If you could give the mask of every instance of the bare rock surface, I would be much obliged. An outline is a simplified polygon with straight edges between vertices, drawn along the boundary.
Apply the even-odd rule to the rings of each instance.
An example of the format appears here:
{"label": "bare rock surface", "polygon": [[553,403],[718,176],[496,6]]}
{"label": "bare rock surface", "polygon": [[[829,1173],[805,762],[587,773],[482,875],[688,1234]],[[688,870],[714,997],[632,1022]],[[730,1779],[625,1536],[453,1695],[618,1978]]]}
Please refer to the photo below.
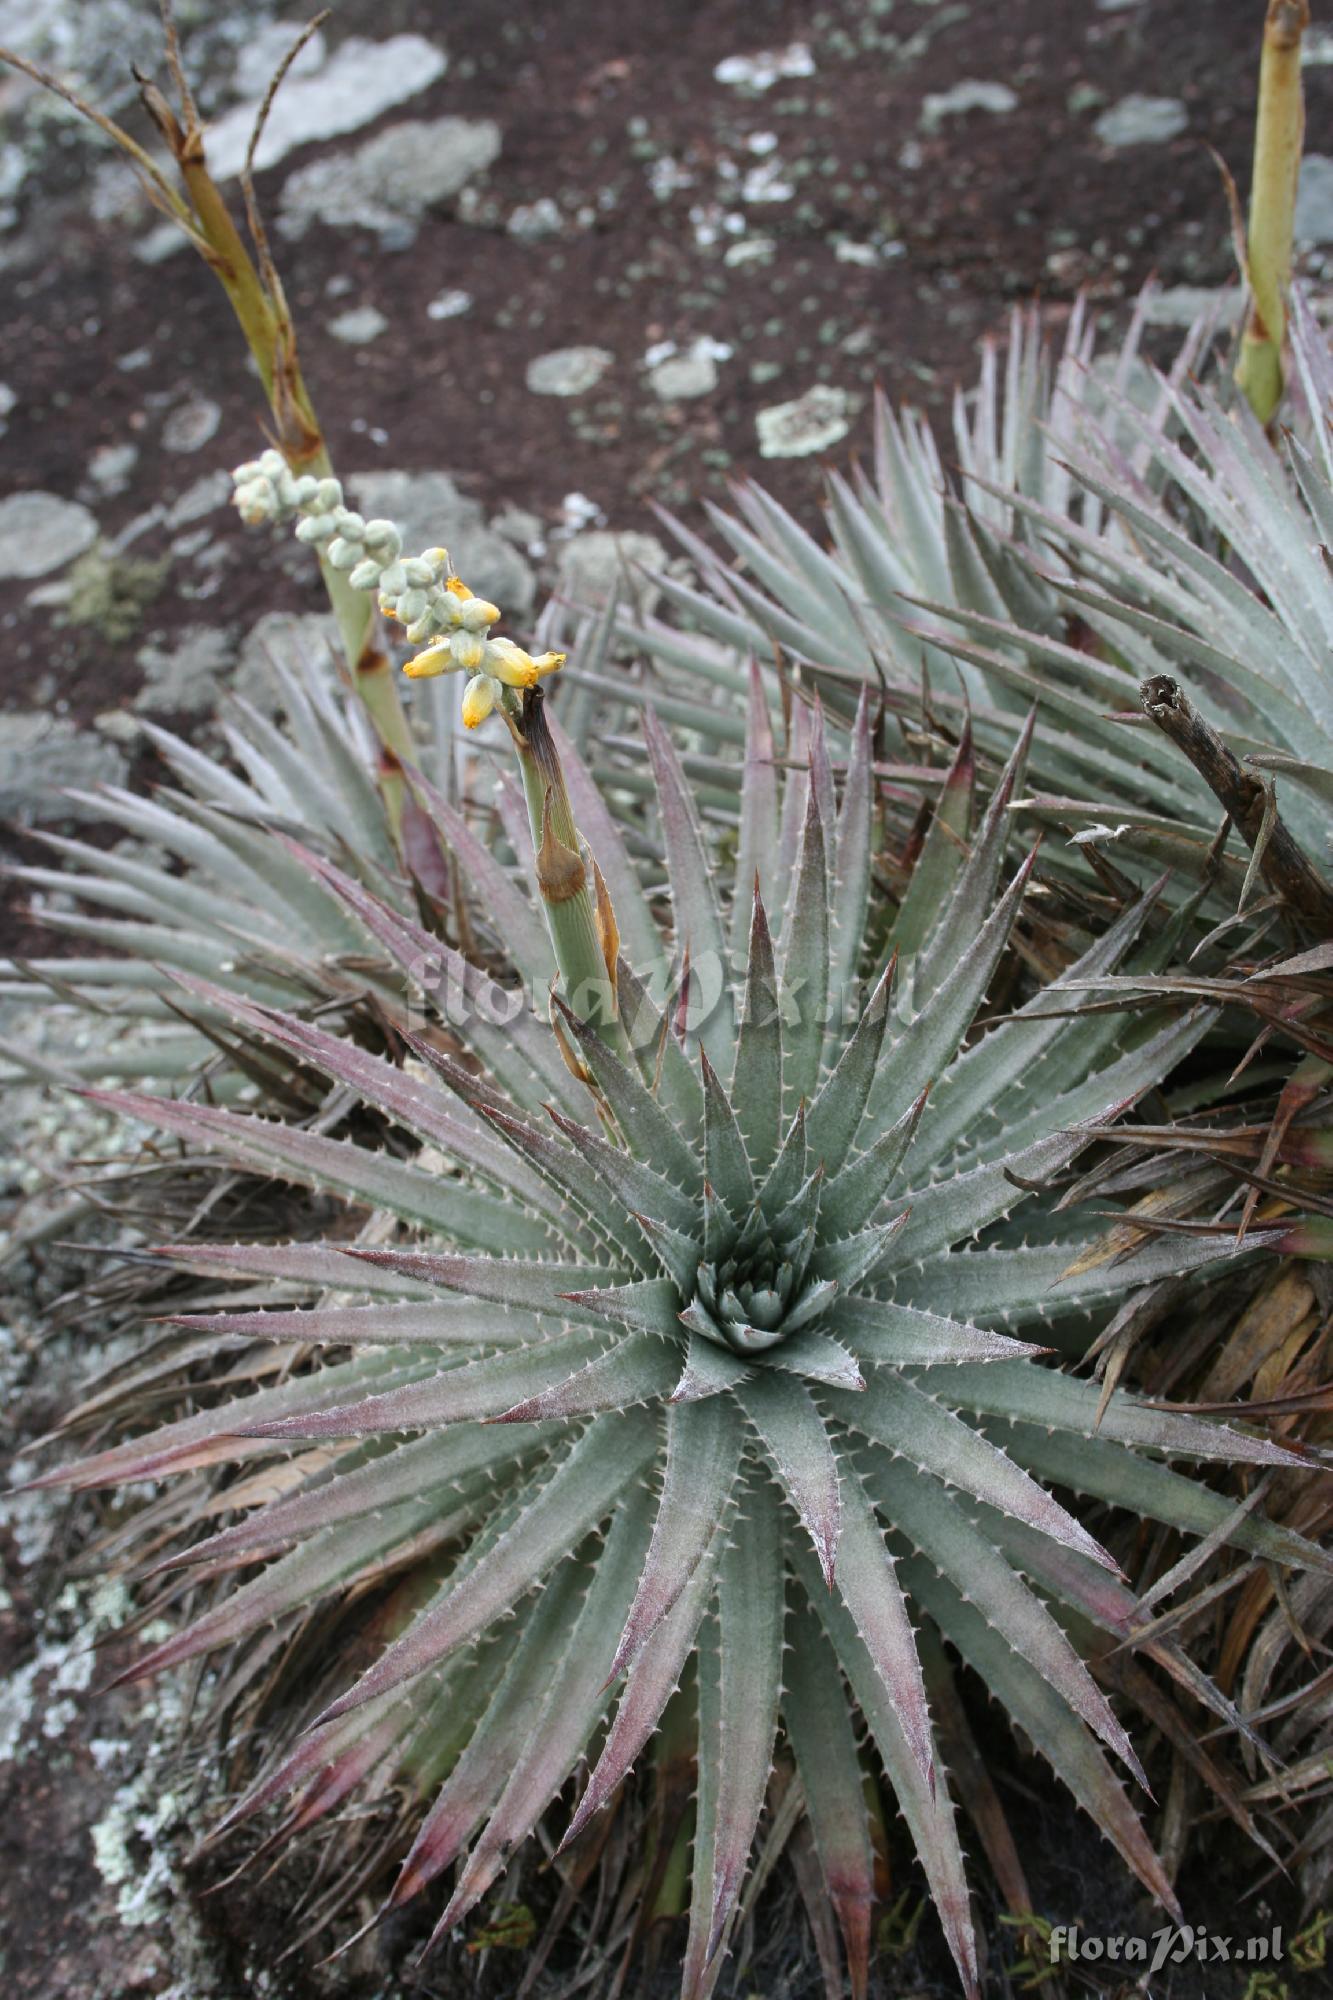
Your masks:
{"label": "bare rock surface", "polygon": [[411,246],[423,215],[459,192],[472,177],[493,163],[500,150],[501,134],[494,120],[447,117],[431,121],[410,120],[391,126],[352,152],[330,154],[292,173],[285,182],[279,206],[279,229],[286,238],[300,237],[315,222],[339,229],[372,231],[386,249],[403,250]]}
{"label": "bare rock surface", "polygon": [[[370,124],[383,112],[419,94],[444,73],[448,59],[436,41],[411,32],[376,42],[352,35],[324,59],[292,74],[269,113],[254,160],[259,170],[275,166],[301,146],[341,136]],[[263,89],[255,97],[238,103],[211,127],[208,143],[210,162],[218,178],[228,178],[243,167]],[[253,60],[242,73],[247,82],[263,65]],[[288,47],[296,38],[288,29]],[[278,45],[274,35],[268,48]]]}
{"label": "bare rock surface", "polygon": [[97,535],[96,517],[81,503],[42,491],[27,491],[0,500],[0,579],[36,579],[66,566],[92,544]]}
{"label": "bare rock surface", "polygon": [[103,782],[120,783],[126,775],[126,759],[114,744],[76,726],[72,721],[41,710],[0,712],[0,816],[30,823],[36,820],[96,817],[96,807],[69,801],[62,796],[66,787],[86,789]]}

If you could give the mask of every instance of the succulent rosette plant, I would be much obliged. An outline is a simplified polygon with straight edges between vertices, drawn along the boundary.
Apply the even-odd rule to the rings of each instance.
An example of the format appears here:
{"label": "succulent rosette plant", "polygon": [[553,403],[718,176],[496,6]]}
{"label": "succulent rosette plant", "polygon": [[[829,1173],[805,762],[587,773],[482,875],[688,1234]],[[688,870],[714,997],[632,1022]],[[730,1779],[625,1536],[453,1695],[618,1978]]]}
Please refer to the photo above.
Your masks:
{"label": "succulent rosette plant", "polygon": [[[889,912],[875,886],[879,835],[866,704],[835,772],[816,716],[804,759],[779,756],[756,673],[733,863],[723,875],[669,737],[645,716],[661,860],[648,889],[577,755],[548,725],[540,687],[514,693],[508,726],[534,769],[532,864],[512,874],[479,842],[468,850],[470,888],[510,940],[514,980],[502,984],[313,848],[273,836],[420,997],[401,1067],[332,1024],[178,973],[181,988],[381,1122],[383,1146],[194,1103],[106,1092],[104,1102],[234,1163],[345,1197],[370,1219],[322,1243],[179,1247],[166,1258],[246,1287],[225,1309],[188,1317],[193,1352],[226,1351],[231,1381],[189,1414],[49,1475],[79,1488],[165,1480],[150,1512],[160,1577],[198,1589],[187,1616],[131,1672],[225,1656],[217,1701],[264,1708],[268,1760],[223,1826],[290,1796],[282,1831],[299,1832],[350,1798],[407,1788],[395,1908],[454,1868],[435,1935],[461,1924],[576,1774],[589,1769],[563,1842],[582,1837],[664,1726],[686,1737],[697,1771],[683,1992],[714,1989],[779,1760],[792,1771],[859,1995],[869,1966],[875,1861],[866,1773],[882,1772],[909,1828],[966,1992],[978,1991],[977,1956],[953,1801],[926,1684],[948,1649],[970,1665],[1164,1907],[1176,1900],[1112,1760],[1142,1783],[1135,1752],[1086,1659],[1134,1637],[1135,1597],[1072,1494],[1301,1567],[1324,1561],[1300,1536],[1233,1507],[1170,1462],[1300,1464],[1263,1438],[1076,1381],[1047,1356],[1063,1317],[1110,1304],[1133,1278],[1218,1258],[1215,1242],[1157,1243],[1116,1269],[1093,1253],[1104,1224],[1081,1211],[1023,1233],[1031,1192],[1200,1040],[1208,1012],[1080,1016],[1066,1001],[1090,976],[1160,963],[1175,938],[1144,895],[1018,1011],[981,1030],[976,1019],[1022,912],[1032,861],[1003,882],[1007,814],[1027,745],[1022,742],[979,821],[964,743],[901,902]],[[1149,1655],[1229,1722],[1234,1712],[1169,1639],[1147,1640]],[[570,926],[573,859],[596,877],[597,922]],[[665,882],[672,948],[655,920]]]}
{"label": "succulent rosette plant", "polygon": [[[813,536],[754,480],[737,485],[734,510],[710,507],[711,542],[665,516],[698,576],[656,578],[672,618],[623,621],[653,662],[660,692],[704,743],[726,741],[748,656],[796,670],[846,725],[864,684],[879,695],[895,753],[906,757],[930,734],[956,737],[966,714],[986,755],[1005,757],[1031,707],[1039,716],[1023,812],[1096,848],[1140,879],[1169,866],[1179,885],[1206,878],[1234,902],[1244,883],[1246,857],[1212,852],[1222,808],[1197,770],[1137,713],[1140,683],[1164,673],[1181,675],[1199,712],[1264,784],[1278,786],[1282,816],[1318,867],[1328,865],[1328,804],[1333,795],[1333,697],[1325,662],[1333,618],[1333,583],[1322,554],[1333,518],[1333,372],[1328,335],[1299,289],[1291,299],[1292,424],[1270,437],[1209,353],[1217,312],[1198,321],[1165,372],[1150,366],[1140,348],[1156,288],[1148,287],[1120,348],[1098,357],[1088,316],[1077,308],[1054,361],[1036,316],[1013,315],[1004,369],[989,347],[975,388],[957,398],[947,454],[922,418],[878,400],[871,466],[828,476],[826,541]],[[601,681],[605,701],[643,699],[643,690]],[[1051,866],[1081,870],[1077,847],[1051,855]]]}

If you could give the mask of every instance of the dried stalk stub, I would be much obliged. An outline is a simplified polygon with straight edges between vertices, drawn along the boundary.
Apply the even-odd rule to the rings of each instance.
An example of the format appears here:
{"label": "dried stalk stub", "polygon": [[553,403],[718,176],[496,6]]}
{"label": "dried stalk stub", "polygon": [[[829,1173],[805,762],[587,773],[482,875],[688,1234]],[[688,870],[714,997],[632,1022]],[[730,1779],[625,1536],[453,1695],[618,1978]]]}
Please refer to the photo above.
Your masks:
{"label": "dried stalk stub", "polygon": [[1253,773],[1244,769],[1218,732],[1194,707],[1177,681],[1169,675],[1154,675],[1140,685],[1142,710],[1187,758],[1208,785],[1257,857],[1264,876],[1292,911],[1321,936],[1333,936],[1333,893],[1275,810],[1266,785]]}

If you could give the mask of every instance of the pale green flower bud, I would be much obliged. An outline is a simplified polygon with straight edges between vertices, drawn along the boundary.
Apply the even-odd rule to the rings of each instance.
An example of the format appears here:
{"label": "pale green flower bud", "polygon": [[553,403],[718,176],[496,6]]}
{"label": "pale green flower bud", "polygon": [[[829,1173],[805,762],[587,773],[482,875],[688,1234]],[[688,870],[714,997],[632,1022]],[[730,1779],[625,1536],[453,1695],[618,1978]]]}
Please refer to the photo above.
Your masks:
{"label": "pale green flower bud", "polygon": [[315,544],[330,540],[336,535],[336,526],[331,516],[326,514],[308,516],[297,524],[294,534],[304,542]]}
{"label": "pale green flower bud", "polygon": [[402,546],[401,534],[391,520],[377,518],[366,522],[363,537],[366,546],[380,554],[383,560],[391,561],[400,555]]}

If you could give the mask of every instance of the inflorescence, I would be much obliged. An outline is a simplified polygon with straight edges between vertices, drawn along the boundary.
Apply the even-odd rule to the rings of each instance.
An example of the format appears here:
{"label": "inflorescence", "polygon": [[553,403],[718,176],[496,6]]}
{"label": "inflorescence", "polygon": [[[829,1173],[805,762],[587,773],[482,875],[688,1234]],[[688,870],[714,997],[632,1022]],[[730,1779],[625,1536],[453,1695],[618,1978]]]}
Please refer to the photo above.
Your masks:
{"label": "inflorescence", "polygon": [[271,449],[233,471],[235,505],[248,525],[283,522],[297,515],[296,537],[316,547],[322,559],[357,591],[377,592],[380,612],[403,626],[408,642],[425,648],[405,664],[404,673],[415,679],[462,671],[468,675],[461,712],[466,727],[475,728],[503,701],[505,690],[529,688],[564,664],[564,654],[548,652],[535,656],[490,630],[501,618],[499,607],[473,594],[451,568],[447,550],[436,546],[415,557],[403,557],[401,533],[390,520],[366,519],[345,505],[341,482],[335,478],[294,474],[279,451]]}

